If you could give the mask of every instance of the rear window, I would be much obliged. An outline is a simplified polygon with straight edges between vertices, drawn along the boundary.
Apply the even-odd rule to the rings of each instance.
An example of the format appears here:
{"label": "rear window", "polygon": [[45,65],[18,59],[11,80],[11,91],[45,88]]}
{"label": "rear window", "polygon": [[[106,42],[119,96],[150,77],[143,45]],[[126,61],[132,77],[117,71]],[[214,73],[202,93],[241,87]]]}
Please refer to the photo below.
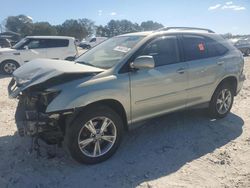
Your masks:
{"label": "rear window", "polygon": [[44,44],[46,48],[52,48],[63,47],[67,47],[69,44],[69,40],[65,39],[45,39],[45,44]]}
{"label": "rear window", "polygon": [[183,37],[183,45],[185,57],[186,61],[196,60],[201,59],[213,57],[221,56],[225,54],[228,50],[224,45],[212,39],[207,37],[197,36],[188,36],[188,35]]}
{"label": "rear window", "polygon": [[207,48],[206,43],[204,38],[199,36],[184,36],[183,39],[183,43],[184,53],[186,61],[196,60],[206,58],[208,57],[207,50]]}
{"label": "rear window", "polygon": [[227,54],[228,49],[220,43],[212,39],[208,38],[206,38],[206,42],[208,50],[208,57],[212,57],[221,56],[225,54],[226,52]]}

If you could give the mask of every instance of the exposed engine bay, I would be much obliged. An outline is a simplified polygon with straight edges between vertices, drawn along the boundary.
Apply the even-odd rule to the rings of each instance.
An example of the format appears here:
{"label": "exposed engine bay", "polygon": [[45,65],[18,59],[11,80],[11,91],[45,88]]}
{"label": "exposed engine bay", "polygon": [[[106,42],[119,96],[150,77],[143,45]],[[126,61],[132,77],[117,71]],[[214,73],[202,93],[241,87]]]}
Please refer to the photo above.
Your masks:
{"label": "exposed engine bay", "polygon": [[63,139],[63,133],[61,128],[59,124],[59,120],[62,116],[58,114],[49,115],[45,113],[46,106],[47,106],[50,99],[52,99],[55,94],[38,94],[28,93],[24,92],[23,94],[19,96],[19,101],[15,116],[17,126],[20,136],[28,135],[34,137],[38,137],[44,140],[48,144],[59,144]]}

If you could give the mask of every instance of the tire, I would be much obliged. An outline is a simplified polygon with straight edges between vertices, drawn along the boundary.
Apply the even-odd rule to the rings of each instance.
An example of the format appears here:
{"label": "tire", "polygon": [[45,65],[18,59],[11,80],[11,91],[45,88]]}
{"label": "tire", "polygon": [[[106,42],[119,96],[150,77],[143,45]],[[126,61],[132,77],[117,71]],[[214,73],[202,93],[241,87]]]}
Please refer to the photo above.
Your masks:
{"label": "tire", "polygon": [[19,67],[19,65],[16,61],[12,60],[5,60],[7,61],[3,61],[1,64],[1,71],[3,74],[10,75]]}
{"label": "tire", "polygon": [[71,56],[66,58],[65,59],[65,60],[69,61],[73,61],[77,58]]}
{"label": "tire", "polygon": [[88,49],[91,49],[91,47],[92,46],[88,45],[87,44],[86,49],[90,50]]}
{"label": "tire", "polygon": [[[234,94],[233,89],[230,85],[226,83],[219,86],[218,87],[215,91],[210,102],[209,107],[209,114],[211,118],[223,118],[227,116],[231,109],[233,104],[234,98]],[[224,93],[224,100],[223,97],[223,91]],[[226,100],[227,96],[229,98]]]}
{"label": "tire", "polygon": [[246,56],[249,56],[250,54],[250,49],[247,49],[246,54]]}
{"label": "tire", "polygon": [[[112,156],[115,152],[120,144],[123,134],[123,122],[120,116],[110,108],[105,106],[99,106],[86,109],[81,113],[73,120],[71,124],[67,125],[65,139],[66,145],[73,159],[74,159],[80,163],[90,164],[94,164],[102,162],[106,160]],[[107,128],[102,130],[105,120],[107,120]],[[96,134],[95,135],[92,128],[94,128]]]}

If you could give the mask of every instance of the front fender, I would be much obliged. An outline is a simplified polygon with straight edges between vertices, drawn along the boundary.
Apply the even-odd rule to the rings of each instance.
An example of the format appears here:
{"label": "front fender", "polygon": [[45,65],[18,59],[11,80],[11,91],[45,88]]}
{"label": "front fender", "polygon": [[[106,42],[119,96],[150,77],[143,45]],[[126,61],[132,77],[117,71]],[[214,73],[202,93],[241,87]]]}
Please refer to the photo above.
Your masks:
{"label": "front fender", "polygon": [[80,108],[99,101],[106,100],[115,100],[121,103],[125,110],[128,120],[130,119],[130,101],[129,78],[124,75],[119,78],[115,76],[111,76],[104,79],[102,78],[97,81],[93,81],[82,83],[78,83],[78,81],[60,86],[61,88],[61,92],[48,106],[46,110],[47,113],[51,113],[61,111],[65,111]]}

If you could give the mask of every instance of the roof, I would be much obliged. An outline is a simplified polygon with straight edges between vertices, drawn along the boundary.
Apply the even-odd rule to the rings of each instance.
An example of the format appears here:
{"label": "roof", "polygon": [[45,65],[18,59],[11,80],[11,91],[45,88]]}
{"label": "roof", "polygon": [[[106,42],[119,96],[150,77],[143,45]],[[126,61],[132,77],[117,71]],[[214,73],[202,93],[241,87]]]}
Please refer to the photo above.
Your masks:
{"label": "roof", "polygon": [[153,33],[153,31],[146,31],[142,32],[139,32],[129,33],[121,35],[119,36],[147,36]]}
{"label": "roof", "polygon": [[165,27],[167,28],[158,29],[160,30],[150,31],[139,32],[124,34],[119,36],[147,36],[153,34],[157,35],[159,34],[176,33],[194,33],[211,34],[215,34],[212,30],[200,28],[183,27]]}
{"label": "roof", "polygon": [[26,38],[32,38],[47,39],[74,39],[72,40],[76,39],[74,37],[62,36],[26,36]]}

